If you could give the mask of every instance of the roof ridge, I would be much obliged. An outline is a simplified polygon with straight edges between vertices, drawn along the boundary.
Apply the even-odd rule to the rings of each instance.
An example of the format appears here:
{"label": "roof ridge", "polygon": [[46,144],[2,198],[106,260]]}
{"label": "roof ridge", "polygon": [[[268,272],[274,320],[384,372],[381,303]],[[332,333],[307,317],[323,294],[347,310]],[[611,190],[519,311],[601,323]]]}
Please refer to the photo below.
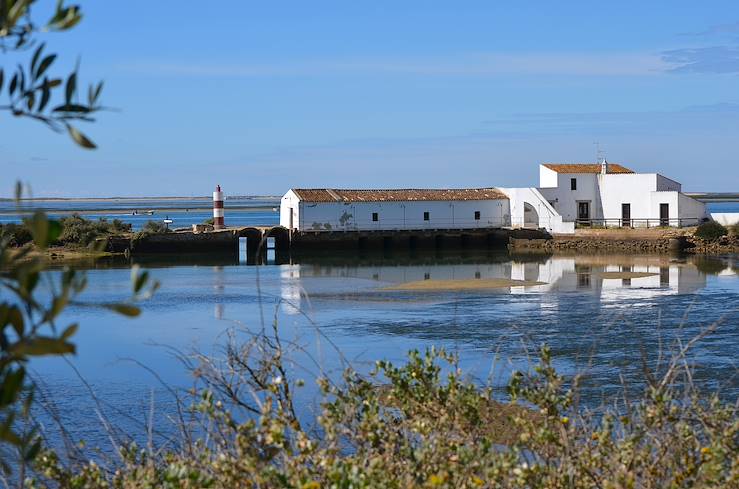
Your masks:
{"label": "roof ridge", "polygon": [[344,200],[332,189],[328,188],[324,189],[338,202]]}

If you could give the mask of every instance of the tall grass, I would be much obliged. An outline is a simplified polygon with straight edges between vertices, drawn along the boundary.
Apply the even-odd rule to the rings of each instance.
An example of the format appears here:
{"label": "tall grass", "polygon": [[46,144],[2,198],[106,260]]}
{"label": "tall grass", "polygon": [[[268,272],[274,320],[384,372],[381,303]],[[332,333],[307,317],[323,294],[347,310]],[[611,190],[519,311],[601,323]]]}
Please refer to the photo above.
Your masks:
{"label": "tall grass", "polygon": [[739,487],[739,420],[735,406],[721,401],[717,395],[703,395],[692,382],[693,372],[686,358],[692,347],[716,328],[715,324],[675,351],[671,359],[655,371],[644,370],[644,390],[633,395],[625,391],[610,405],[588,410],[578,403],[579,377],[565,378],[554,369],[550,350],[542,346],[537,364],[527,371],[512,374],[505,399],[494,398],[492,389],[467,380],[455,356],[442,350],[412,351],[403,365],[379,360],[367,375],[348,366],[339,380],[318,374],[321,412],[307,422],[297,414],[295,396],[305,383],[289,374],[286,357],[297,346],[284,343],[276,329],[261,332],[245,341],[231,335],[222,357],[203,355],[187,360],[202,385],[178,406],[195,415],[193,422],[181,415],[176,443],[155,447],[151,439],[145,448],[132,443],[119,445],[118,457],[105,464],[67,461],[59,453],[48,451],[39,456],[37,479],[28,482],[30,487],[212,487],[307,488],[444,487],[622,488]]}

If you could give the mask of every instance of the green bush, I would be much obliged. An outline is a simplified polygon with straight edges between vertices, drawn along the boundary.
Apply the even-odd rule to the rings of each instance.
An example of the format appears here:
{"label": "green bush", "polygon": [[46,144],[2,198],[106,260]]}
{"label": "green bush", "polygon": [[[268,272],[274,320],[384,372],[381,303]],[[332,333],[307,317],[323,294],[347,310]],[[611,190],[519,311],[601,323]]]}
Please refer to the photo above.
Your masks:
{"label": "green bush", "polygon": [[728,228],[729,234],[733,236],[739,236],[739,223],[737,223],[730,225]]}
{"label": "green bush", "polygon": [[695,232],[695,236],[708,241],[714,241],[727,234],[728,230],[724,226],[719,223],[715,221],[709,221],[699,225]]}
{"label": "green bush", "polygon": [[491,387],[482,387],[467,379],[455,356],[442,351],[412,352],[403,366],[380,360],[367,376],[348,368],[342,379],[317,378],[323,399],[316,418],[301,420],[293,403],[293,393],[303,385],[300,380],[287,377],[279,340],[271,337],[228,347],[224,360],[205,357],[196,369],[205,387],[192,401],[196,420],[178,444],[169,442],[160,450],[128,444],[119,451],[121,460],[111,465],[84,461],[68,464],[62,455],[49,450],[40,456],[37,468],[48,480],[29,481],[28,487],[303,488],[591,488],[734,487],[739,473],[737,407],[713,397],[704,399],[691,387],[684,357],[677,355],[656,378],[650,371],[645,390],[636,398],[626,394],[618,404],[605,406],[595,412],[578,407],[577,378],[565,379],[554,370],[548,347],[541,348],[541,362],[531,371],[514,373],[508,388],[508,403],[495,400]]}
{"label": "green bush", "polygon": [[167,226],[161,221],[156,221],[150,220],[145,223],[141,231],[148,234],[154,234],[171,232],[170,231]]}
{"label": "green bush", "polygon": [[117,219],[110,221],[102,218],[95,221],[86,219],[76,214],[68,217],[61,218],[62,231],[56,243],[63,245],[89,246],[99,238],[131,231],[131,225]]}
{"label": "green bush", "polygon": [[0,225],[0,241],[7,240],[7,246],[12,247],[18,247],[23,245],[32,241],[32,234],[28,228],[23,224],[9,223],[11,224]]}

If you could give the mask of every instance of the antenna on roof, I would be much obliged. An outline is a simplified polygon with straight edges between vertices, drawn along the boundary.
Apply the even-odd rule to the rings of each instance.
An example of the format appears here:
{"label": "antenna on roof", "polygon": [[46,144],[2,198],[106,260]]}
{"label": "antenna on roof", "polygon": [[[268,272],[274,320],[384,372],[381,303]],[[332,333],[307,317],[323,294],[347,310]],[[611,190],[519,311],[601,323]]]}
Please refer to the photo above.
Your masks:
{"label": "antenna on roof", "polygon": [[601,164],[604,159],[605,161],[605,154],[604,150],[601,149],[601,147],[600,143],[596,141],[592,143],[596,146],[596,162]]}

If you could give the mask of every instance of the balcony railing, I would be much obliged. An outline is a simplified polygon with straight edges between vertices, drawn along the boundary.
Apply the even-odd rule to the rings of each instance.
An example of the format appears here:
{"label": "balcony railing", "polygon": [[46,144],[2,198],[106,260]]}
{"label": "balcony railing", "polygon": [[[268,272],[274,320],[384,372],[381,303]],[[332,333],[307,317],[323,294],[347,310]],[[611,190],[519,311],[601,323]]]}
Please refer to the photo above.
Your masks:
{"label": "balcony railing", "polygon": [[628,219],[618,218],[610,218],[608,219],[577,219],[575,222],[578,227],[604,228],[609,227],[634,228],[674,227],[698,226],[704,220],[700,218],[632,218]]}

